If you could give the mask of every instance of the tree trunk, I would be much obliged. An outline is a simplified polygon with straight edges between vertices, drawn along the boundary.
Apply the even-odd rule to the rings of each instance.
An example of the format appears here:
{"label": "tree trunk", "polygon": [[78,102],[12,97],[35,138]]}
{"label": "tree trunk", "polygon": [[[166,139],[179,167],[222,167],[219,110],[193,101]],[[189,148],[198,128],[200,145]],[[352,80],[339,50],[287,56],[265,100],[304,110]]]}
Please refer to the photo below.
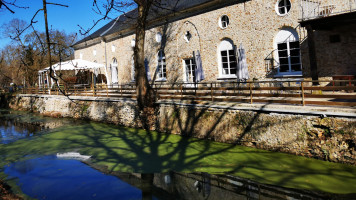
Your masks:
{"label": "tree trunk", "polygon": [[[50,78],[54,78],[54,73],[52,67],[52,62],[51,53],[50,42],[49,33],[48,24],[47,15],[47,11],[46,4],[47,6],[46,0],[43,0],[43,7],[45,22],[46,39],[48,54],[48,59],[50,74]],[[51,80],[47,80],[48,82]]]}
{"label": "tree trunk", "polygon": [[145,64],[145,54],[144,50],[145,38],[146,20],[150,7],[152,3],[152,0],[143,1],[135,0],[138,6],[138,15],[136,31],[136,35],[134,51],[135,78],[136,82],[136,87],[137,99],[138,107],[140,112],[140,116],[142,124],[145,129],[153,129],[155,118],[154,116],[155,94],[148,81],[146,73]]}

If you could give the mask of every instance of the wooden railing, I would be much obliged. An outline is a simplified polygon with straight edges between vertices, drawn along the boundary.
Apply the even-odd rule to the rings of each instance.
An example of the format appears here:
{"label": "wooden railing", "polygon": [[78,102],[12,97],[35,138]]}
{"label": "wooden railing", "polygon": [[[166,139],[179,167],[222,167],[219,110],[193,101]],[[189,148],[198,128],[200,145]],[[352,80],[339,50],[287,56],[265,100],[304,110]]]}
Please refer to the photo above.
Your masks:
{"label": "wooden railing", "polygon": [[[220,82],[200,83],[196,84],[188,83],[162,84],[153,84],[152,86],[156,93],[159,100],[171,100],[192,101],[196,103],[208,101],[211,102],[240,102],[249,103],[286,104],[309,105],[338,106],[346,106],[351,107],[356,106],[356,88],[355,84],[356,80],[337,80],[333,81],[318,81],[321,86],[315,86],[312,81],[270,81],[248,82]],[[136,87],[133,85],[98,85],[94,87],[83,85],[62,85],[59,87],[54,87],[50,89],[46,88],[30,88],[24,89],[23,93],[30,94],[43,94],[77,96],[105,97],[110,98],[136,98]]]}

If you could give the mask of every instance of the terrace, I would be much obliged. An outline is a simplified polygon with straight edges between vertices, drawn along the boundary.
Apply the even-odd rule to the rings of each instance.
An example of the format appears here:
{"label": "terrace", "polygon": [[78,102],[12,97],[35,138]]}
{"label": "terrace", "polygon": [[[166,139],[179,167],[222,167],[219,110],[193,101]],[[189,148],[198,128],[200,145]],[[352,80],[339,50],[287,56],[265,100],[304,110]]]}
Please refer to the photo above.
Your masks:
{"label": "terrace", "polygon": [[304,21],[316,19],[326,17],[343,14],[347,13],[354,12],[356,11],[356,1],[354,0],[300,0],[300,21]]}
{"label": "terrace", "polygon": [[[331,107],[356,108],[356,80],[333,80],[331,81],[318,81],[322,85],[315,86],[312,81],[275,81],[219,82],[195,83],[153,84],[152,87],[156,91],[158,102],[182,102],[192,104],[220,104],[238,103],[264,105],[322,106]],[[51,88],[44,87],[42,88],[24,88],[21,93],[26,94],[53,95],[66,95],[71,97],[69,98],[88,97],[118,99],[136,99],[136,88],[134,84],[118,85],[114,85],[98,84],[94,87],[89,85],[75,85],[66,84],[59,87],[55,85]]]}

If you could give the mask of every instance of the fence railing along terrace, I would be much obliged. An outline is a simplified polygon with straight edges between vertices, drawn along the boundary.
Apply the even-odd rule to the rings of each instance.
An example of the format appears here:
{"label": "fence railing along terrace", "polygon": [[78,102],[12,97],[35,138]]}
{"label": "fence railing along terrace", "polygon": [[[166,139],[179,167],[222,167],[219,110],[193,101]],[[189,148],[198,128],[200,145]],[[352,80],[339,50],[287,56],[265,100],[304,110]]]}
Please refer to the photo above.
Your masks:
{"label": "fence railing along terrace", "polygon": [[323,17],[340,14],[350,12],[355,12],[356,10],[356,0],[300,0],[300,19],[303,21],[321,17]]}
{"label": "fence railing along terrace", "polygon": [[[336,80],[334,81],[318,81],[321,86],[315,86],[312,81],[266,81],[244,82],[222,82],[200,83],[195,84],[189,83],[161,84],[153,84],[152,87],[156,92],[158,100],[172,100],[188,101],[196,103],[205,102],[237,102],[250,103],[285,104],[308,105],[337,106],[343,106],[352,107],[356,106],[356,88],[355,84],[356,80]],[[129,98],[136,99],[136,86],[130,85],[96,85],[95,87],[82,85],[61,85],[59,89],[56,85],[52,89],[44,88],[24,88],[22,93],[29,94],[46,94],[55,95],[82,96],[118,98]]]}

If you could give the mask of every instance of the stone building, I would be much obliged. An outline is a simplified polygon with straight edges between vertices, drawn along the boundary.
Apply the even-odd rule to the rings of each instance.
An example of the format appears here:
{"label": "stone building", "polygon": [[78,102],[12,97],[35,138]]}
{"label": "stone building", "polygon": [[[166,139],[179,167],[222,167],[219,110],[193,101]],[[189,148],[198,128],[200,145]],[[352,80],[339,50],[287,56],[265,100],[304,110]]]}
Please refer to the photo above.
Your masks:
{"label": "stone building", "polygon": [[[356,73],[356,22],[339,24],[336,22],[330,29],[322,29],[313,25],[313,20],[327,19],[324,23],[328,24],[328,18],[342,15],[353,15],[342,19],[355,19],[356,2],[345,0],[200,0],[167,0],[166,9],[153,7],[148,17],[148,25],[145,44],[146,68],[149,79],[156,82],[194,82],[195,61],[193,54],[199,50],[206,82],[215,81],[236,81],[236,49],[242,44],[245,49],[248,68],[250,79],[309,79],[316,76],[320,78],[330,78],[336,74],[344,74],[351,75]],[[126,84],[134,81],[133,55],[134,29],[136,9],[117,18],[87,37],[75,44],[75,57],[104,64],[106,69],[101,76],[106,76],[107,84]],[[313,37],[313,41],[308,42],[308,36]],[[309,47],[314,45],[314,50],[309,52]],[[304,26],[309,27],[307,32]]]}

